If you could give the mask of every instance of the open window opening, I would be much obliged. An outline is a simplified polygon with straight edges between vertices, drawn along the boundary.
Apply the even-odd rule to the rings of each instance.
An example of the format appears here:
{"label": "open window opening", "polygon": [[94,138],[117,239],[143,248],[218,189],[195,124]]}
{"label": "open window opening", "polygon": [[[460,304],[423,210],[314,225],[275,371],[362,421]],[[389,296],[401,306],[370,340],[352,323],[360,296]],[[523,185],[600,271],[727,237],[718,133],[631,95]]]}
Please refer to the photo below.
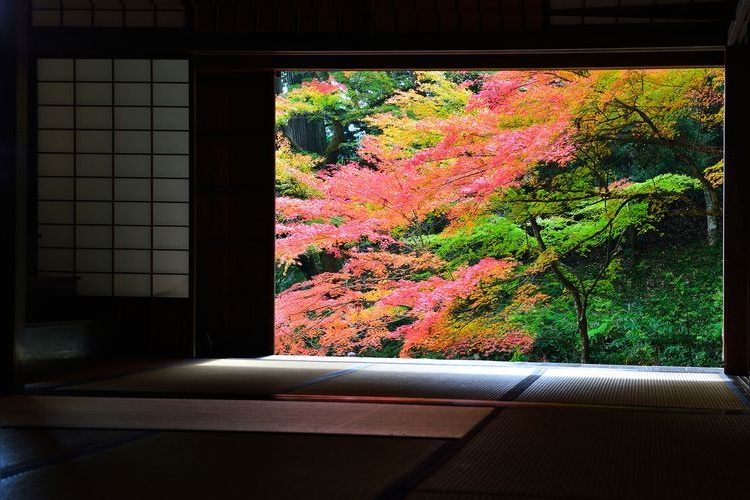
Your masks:
{"label": "open window opening", "polygon": [[446,358],[646,365],[720,366],[722,362],[722,297],[723,68],[683,69],[500,71],[281,71],[277,80],[275,349],[278,354]]}

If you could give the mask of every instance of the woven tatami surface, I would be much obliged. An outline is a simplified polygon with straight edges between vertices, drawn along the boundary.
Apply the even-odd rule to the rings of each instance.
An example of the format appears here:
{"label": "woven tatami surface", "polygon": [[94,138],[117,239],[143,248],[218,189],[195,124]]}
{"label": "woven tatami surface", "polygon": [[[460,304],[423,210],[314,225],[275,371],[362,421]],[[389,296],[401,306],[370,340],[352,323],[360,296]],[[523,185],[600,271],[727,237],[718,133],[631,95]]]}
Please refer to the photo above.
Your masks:
{"label": "woven tatami surface", "polygon": [[413,498],[426,498],[436,492],[541,498],[721,499],[748,498],[747,473],[750,468],[750,418],[746,415],[725,415],[573,409],[524,408],[500,410],[497,416],[443,466],[415,488],[424,495]]}
{"label": "woven tatami surface", "polygon": [[533,372],[532,368],[512,367],[480,366],[420,364],[383,364],[370,365],[360,370],[313,384],[292,392],[299,394],[373,396],[418,398],[477,399],[499,400],[511,388]]}
{"label": "woven tatami surface", "polygon": [[203,361],[155,370],[65,387],[65,391],[180,394],[245,395],[269,394],[286,390],[355,366],[351,364],[321,360],[316,362],[299,362],[283,360],[222,359],[222,360]]}
{"label": "woven tatami surface", "polygon": [[372,498],[402,475],[426,459],[443,442],[423,439],[235,433],[165,432],[145,437],[97,452],[3,478],[0,484],[4,500],[60,500],[105,499],[109,500],[194,499],[350,499]]}
{"label": "woven tatami surface", "polygon": [[[502,400],[516,391],[512,399],[525,402],[563,403],[727,410],[742,410],[747,408],[731,389],[723,374],[717,371],[673,371],[641,369],[621,369],[601,367],[567,367],[559,365],[538,367],[508,363],[396,362],[357,359],[347,363],[341,359],[296,360],[290,356],[253,360],[247,359],[202,361],[64,387],[59,392],[108,395],[151,394],[162,396],[189,394],[193,397],[262,397],[276,394],[469,400]],[[523,381],[529,382],[528,387],[518,388]]]}
{"label": "woven tatami surface", "polygon": [[489,408],[455,406],[366,404],[362,403],[336,403],[281,401],[259,401],[150,398],[105,398],[49,396],[13,396],[4,399],[4,404],[0,411],[0,425],[7,427],[44,427],[110,429],[200,430],[397,436],[437,438],[460,438],[491,412]]}
{"label": "woven tatami surface", "polygon": [[552,368],[546,370],[542,376],[529,387],[518,397],[518,401],[590,404],[600,404],[711,409],[741,410],[746,408],[728,385],[722,374],[705,372],[674,372],[585,368]]}

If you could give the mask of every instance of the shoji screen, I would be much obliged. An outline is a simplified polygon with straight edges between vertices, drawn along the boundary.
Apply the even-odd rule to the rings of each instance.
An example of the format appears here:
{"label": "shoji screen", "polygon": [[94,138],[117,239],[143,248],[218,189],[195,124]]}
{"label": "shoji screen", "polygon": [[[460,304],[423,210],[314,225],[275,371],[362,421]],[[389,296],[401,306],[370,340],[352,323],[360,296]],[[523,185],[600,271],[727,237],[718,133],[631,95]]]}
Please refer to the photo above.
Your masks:
{"label": "shoji screen", "polygon": [[40,275],[75,276],[79,295],[187,297],[189,292],[190,215],[189,63],[185,60],[110,59],[39,59],[37,66],[38,271]]}
{"label": "shoji screen", "polygon": [[185,0],[31,0],[31,24],[35,27],[93,27],[114,28],[118,27],[133,28],[184,28],[186,23]]}

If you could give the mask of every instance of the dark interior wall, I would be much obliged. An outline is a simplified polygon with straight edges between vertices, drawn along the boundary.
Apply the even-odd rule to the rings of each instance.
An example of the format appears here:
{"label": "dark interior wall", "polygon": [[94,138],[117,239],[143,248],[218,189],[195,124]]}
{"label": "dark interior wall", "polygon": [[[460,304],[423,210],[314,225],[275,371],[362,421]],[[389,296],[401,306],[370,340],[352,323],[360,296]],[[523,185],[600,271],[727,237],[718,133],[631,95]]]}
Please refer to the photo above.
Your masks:
{"label": "dark interior wall", "polygon": [[195,183],[196,330],[199,354],[205,356],[259,356],[273,353],[274,193],[274,90],[273,73],[248,71],[229,74],[203,73],[199,67],[196,88],[196,161]]}

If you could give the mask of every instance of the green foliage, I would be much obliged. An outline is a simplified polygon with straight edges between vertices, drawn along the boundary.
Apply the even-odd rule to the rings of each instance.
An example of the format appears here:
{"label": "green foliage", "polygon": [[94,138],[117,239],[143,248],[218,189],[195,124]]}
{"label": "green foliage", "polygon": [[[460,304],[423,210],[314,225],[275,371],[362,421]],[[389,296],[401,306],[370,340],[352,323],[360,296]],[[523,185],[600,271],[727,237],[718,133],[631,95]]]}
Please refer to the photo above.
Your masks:
{"label": "green foliage", "polygon": [[[571,313],[573,306],[570,296],[562,294],[558,287],[557,296],[549,300],[543,307],[539,307],[515,319],[520,322],[531,331],[535,331],[535,338],[533,350],[528,356],[528,361],[560,362],[565,363],[575,363],[579,361],[579,347],[580,341],[576,328],[575,316]],[[550,288],[554,287],[550,281]]]}
{"label": "green foliage", "polygon": [[463,264],[473,264],[485,257],[503,258],[509,256],[520,257],[525,254],[529,245],[536,245],[523,230],[506,218],[496,215],[489,215],[478,219],[474,225],[460,228],[448,235],[440,235],[430,240],[430,247],[435,253],[455,266]]}
{"label": "green foliage", "polygon": [[[721,366],[722,295],[721,280],[721,251],[701,243],[674,239],[669,244],[647,250],[637,265],[620,269],[610,288],[601,290],[589,306],[589,328],[593,362],[607,364],[683,366]],[[544,289],[551,297],[543,306],[512,318],[536,333],[534,348],[527,358],[534,361],[578,362],[578,340],[570,296],[548,277]],[[583,261],[578,264],[579,270],[587,263]]]}
{"label": "green foliage", "polygon": [[298,266],[276,266],[275,279],[275,293],[278,294],[282,292],[297,283],[301,283],[308,279],[308,277]]}
{"label": "green foliage", "polygon": [[635,268],[625,271],[621,277],[616,298],[612,305],[601,312],[610,318],[609,328],[594,339],[597,360],[604,363],[629,364],[649,364],[687,366],[720,366],[721,360],[722,296],[721,273],[721,251],[701,243],[683,243],[675,240],[672,245],[651,251]]}

